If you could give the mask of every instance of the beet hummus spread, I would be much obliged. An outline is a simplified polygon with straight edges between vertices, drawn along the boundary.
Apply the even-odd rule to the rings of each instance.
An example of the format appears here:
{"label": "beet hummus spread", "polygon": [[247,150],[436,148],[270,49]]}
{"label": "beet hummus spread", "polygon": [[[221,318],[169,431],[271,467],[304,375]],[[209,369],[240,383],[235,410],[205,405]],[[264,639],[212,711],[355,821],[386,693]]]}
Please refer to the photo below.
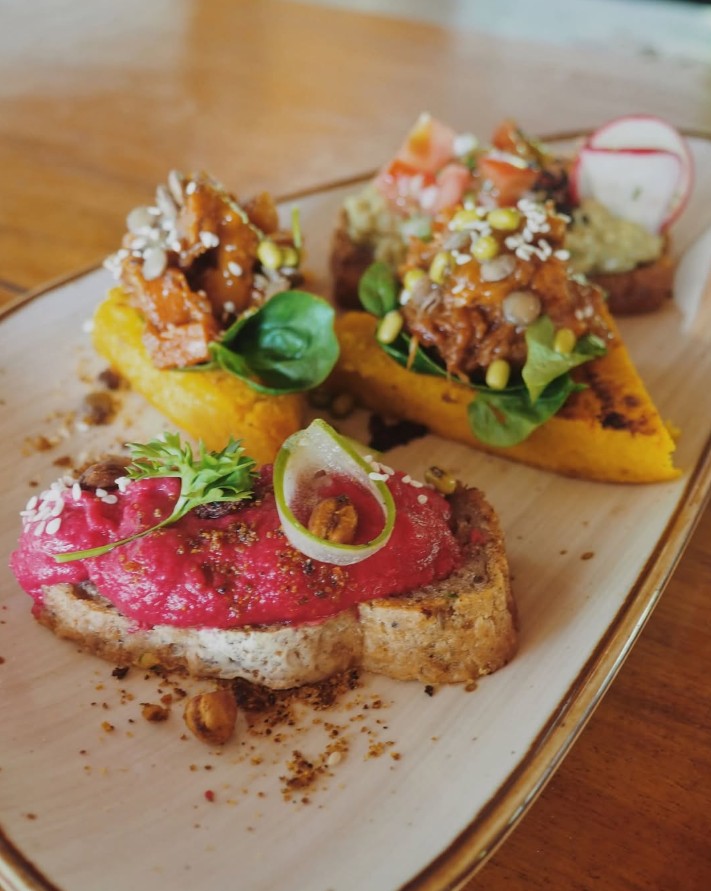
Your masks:
{"label": "beet hummus spread", "polygon": [[[462,548],[450,529],[450,507],[444,496],[398,472],[387,473],[387,484],[397,505],[394,531],[385,547],[357,564],[338,566],[313,560],[292,547],[281,528],[272,485],[272,467],[264,467],[257,478],[252,499],[228,504],[205,505],[186,514],[178,521],[96,557],[58,563],[53,556],[117,541],[149,528],[170,515],[179,493],[179,481],[174,478],[155,478],[127,481],[114,490],[87,491],[72,481],[54,483],[51,488],[30,500],[23,514],[23,532],[10,564],[21,586],[41,605],[44,585],[91,583],[140,629],[162,624],[184,627],[232,628],[248,625],[307,622],[322,619],[362,601],[401,594],[448,576],[463,562]],[[358,512],[355,544],[372,539],[382,528],[382,513],[370,495],[353,480],[329,477],[324,480],[318,494],[322,497],[348,495]]]}

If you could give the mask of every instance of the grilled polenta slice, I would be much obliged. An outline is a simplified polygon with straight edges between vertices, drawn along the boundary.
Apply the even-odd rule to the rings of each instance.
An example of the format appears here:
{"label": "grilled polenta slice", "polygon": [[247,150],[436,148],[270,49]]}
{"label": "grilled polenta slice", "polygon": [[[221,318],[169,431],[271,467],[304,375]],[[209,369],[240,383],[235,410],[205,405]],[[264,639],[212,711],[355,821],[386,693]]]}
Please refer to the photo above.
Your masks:
{"label": "grilled polenta slice", "polygon": [[[526,464],[570,476],[607,482],[646,483],[674,479],[681,473],[673,464],[674,441],[652,402],[619,336],[611,343],[606,355],[581,366],[572,373],[575,379],[588,387],[571,395],[562,410],[520,443],[509,447],[490,446],[479,441],[472,432],[467,419],[467,407],[477,392],[453,380],[410,372],[391,359],[380,347],[375,338],[377,319],[365,312],[347,312],[337,320],[336,328],[341,347],[340,359],[329,381],[330,388],[352,392],[365,407],[386,415],[399,417],[425,425],[432,433]],[[617,334],[617,329],[608,312],[604,318],[611,331]]]}
{"label": "grilled polenta slice", "polygon": [[191,436],[204,442],[208,450],[223,449],[231,436],[241,440],[247,453],[260,463],[271,463],[283,440],[301,427],[305,402],[301,394],[275,395],[260,394],[231,374],[219,370],[199,372],[156,368],[148,354],[142,340],[145,323],[140,313],[132,307],[125,292],[119,287],[112,289],[95,312],[92,337],[95,348],[135,391],[141,394],[167,418]]}

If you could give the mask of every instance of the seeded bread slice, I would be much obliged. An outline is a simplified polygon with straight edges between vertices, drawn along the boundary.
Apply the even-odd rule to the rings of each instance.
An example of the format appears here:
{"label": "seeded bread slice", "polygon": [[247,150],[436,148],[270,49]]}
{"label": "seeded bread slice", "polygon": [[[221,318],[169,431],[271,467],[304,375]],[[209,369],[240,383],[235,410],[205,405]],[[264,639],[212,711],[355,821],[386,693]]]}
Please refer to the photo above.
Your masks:
{"label": "seeded bread slice", "polygon": [[468,553],[464,564],[448,578],[403,596],[369,601],[319,622],[294,625],[252,626],[238,629],[178,628],[165,625],[139,630],[91,585],[59,584],[45,588],[43,602],[35,610],[36,619],[54,633],[119,666],[134,664],[184,670],[196,676],[244,679],[279,690],[319,681],[352,667],[396,678],[434,684],[468,682],[502,667],[514,655],[517,645],[517,621],[502,533],[495,513],[479,490],[459,487],[452,497],[454,531]]}

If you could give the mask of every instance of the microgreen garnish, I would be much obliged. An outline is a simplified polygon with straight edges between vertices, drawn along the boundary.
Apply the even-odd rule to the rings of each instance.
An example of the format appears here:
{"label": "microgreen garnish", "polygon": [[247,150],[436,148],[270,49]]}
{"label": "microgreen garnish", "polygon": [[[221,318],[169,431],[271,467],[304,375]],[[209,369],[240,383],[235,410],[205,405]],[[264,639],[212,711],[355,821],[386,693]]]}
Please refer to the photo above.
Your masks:
{"label": "microgreen garnish", "polygon": [[176,522],[191,510],[201,505],[217,502],[238,501],[250,498],[253,490],[255,461],[245,454],[240,442],[231,439],[222,451],[208,452],[200,442],[197,458],[188,443],[182,444],[178,433],[167,433],[145,444],[128,443],[132,461],[125,473],[130,480],[173,477],[181,480],[180,494],[169,516],[149,528],[123,539],[90,549],[54,555],[56,561],[60,563],[102,555],[116,547],[140,538]]}

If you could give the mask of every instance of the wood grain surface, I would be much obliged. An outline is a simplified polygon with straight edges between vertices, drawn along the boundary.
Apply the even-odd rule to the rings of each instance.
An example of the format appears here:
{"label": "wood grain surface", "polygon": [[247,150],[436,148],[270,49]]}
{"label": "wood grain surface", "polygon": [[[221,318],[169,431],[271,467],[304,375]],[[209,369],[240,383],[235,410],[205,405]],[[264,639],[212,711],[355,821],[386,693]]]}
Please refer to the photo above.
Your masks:
{"label": "wood grain surface", "polygon": [[[156,0],[42,1],[1,6],[0,21],[0,305],[103,258],[118,245],[129,208],[150,201],[155,186],[171,167],[207,169],[243,195],[265,188],[281,196],[372,169],[388,156],[418,113],[425,108],[461,129],[487,134],[501,117],[514,116],[532,133],[575,131],[624,112],[657,112],[680,126],[711,133],[711,68],[682,58],[614,53],[613,48],[569,47],[507,41],[467,30],[271,0]],[[466,887],[466,891],[510,891],[514,889],[698,891],[711,887],[711,683],[708,676],[711,657],[711,512],[707,509],[659,604],[612,687],[568,757],[514,832]]]}

